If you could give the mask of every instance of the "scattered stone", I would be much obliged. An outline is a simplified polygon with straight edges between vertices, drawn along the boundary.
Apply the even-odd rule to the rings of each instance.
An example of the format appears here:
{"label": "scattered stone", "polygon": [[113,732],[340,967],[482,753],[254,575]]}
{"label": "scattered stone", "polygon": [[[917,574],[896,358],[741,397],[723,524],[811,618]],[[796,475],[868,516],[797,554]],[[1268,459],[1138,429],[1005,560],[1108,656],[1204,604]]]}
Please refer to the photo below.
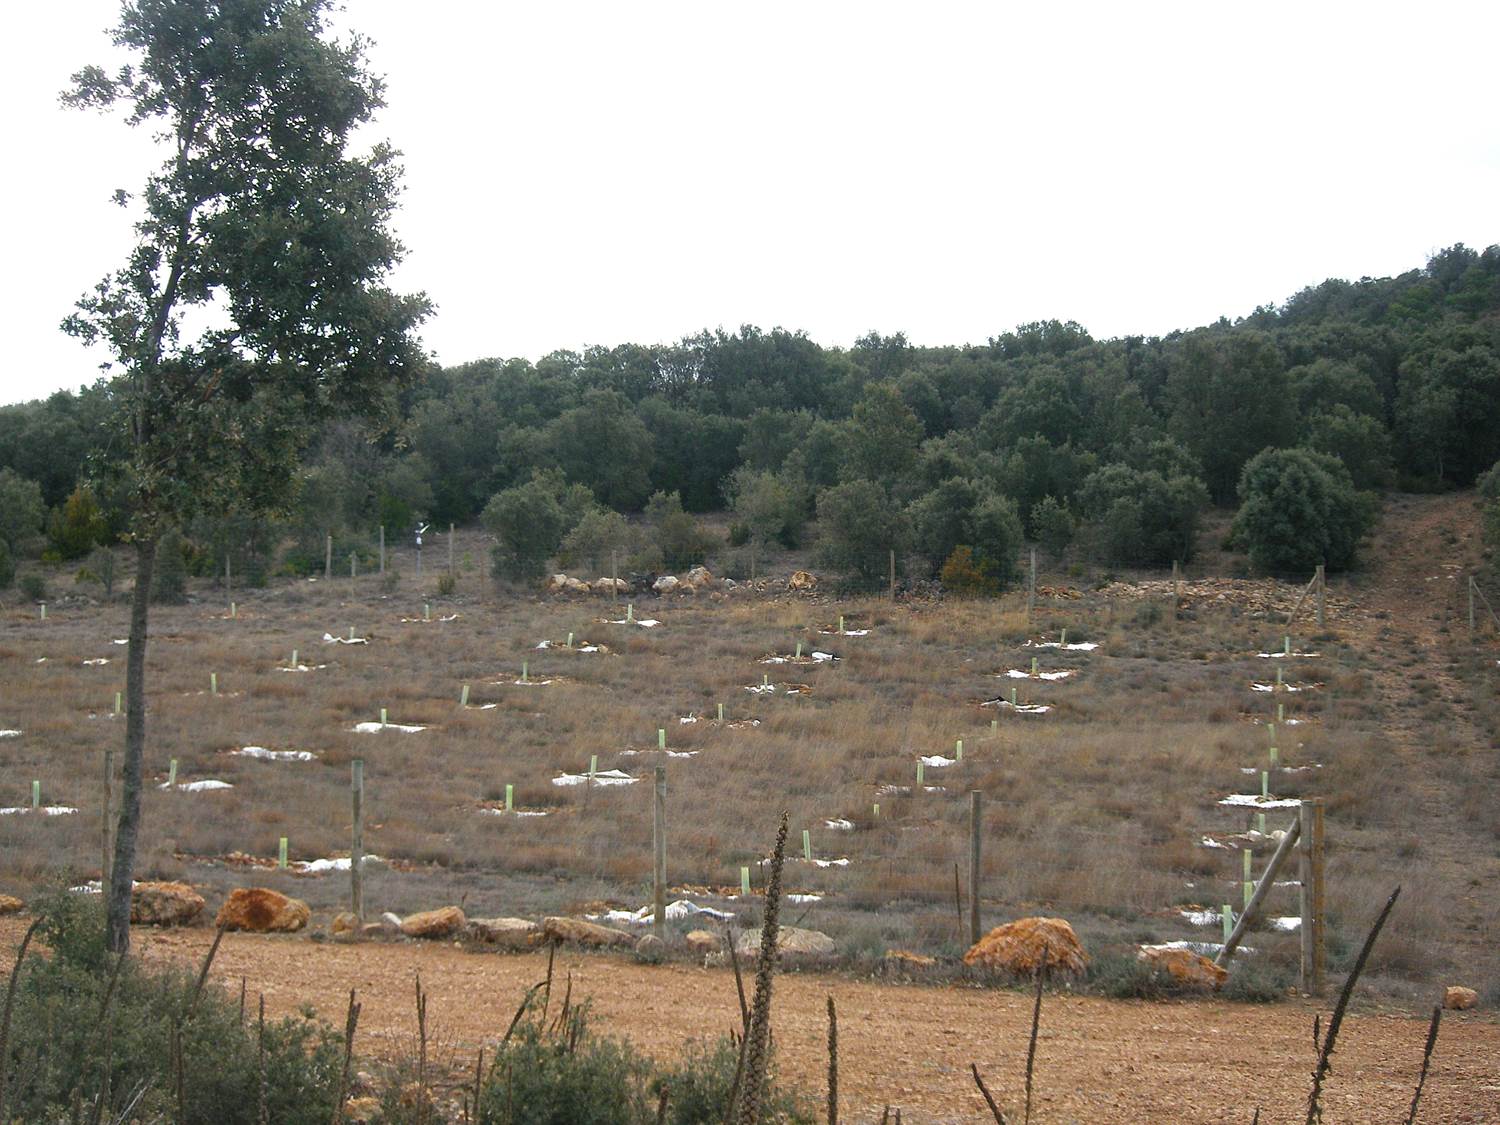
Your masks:
{"label": "scattered stone", "polygon": [[691,931],[685,935],[684,941],[690,950],[697,954],[705,955],[719,952],[722,944],[718,936],[707,930],[700,929]]}
{"label": "scattered stone", "polygon": [[469,919],[466,931],[470,939],[507,949],[527,949],[537,944],[543,939],[538,924],[527,919],[508,917],[498,917],[485,919]]}
{"label": "scattered stone", "polygon": [[360,935],[364,938],[386,938],[399,931],[388,927],[382,922],[366,922],[360,929]]}
{"label": "scattered stone", "polygon": [[810,592],[816,589],[819,581],[817,577],[806,571],[799,570],[792,574],[788,581],[787,588],[794,592]]}
{"label": "scattered stone", "polygon": [[573,918],[555,916],[546,918],[542,921],[542,933],[547,940],[567,942],[595,948],[606,948],[632,945],[635,939],[632,935],[601,925]]}
{"label": "scattered stone", "polygon": [[570,577],[566,579],[565,588],[567,593],[578,594],[588,594],[591,588],[589,584],[581,580]]}
{"label": "scattered stone", "polygon": [[1468,1010],[1476,1007],[1478,1000],[1478,995],[1475,989],[1459,986],[1450,986],[1446,988],[1443,1005],[1445,1009],[1454,1010]]}
{"label": "scattered stone", "polygon": [[681,583],[675,576],[669,575],[664,575],[655,580],[652,586],[653,590],[658,594],[666,594],[677,590]]}
{"label": "scattered stone", "polygon": [[983,937],[963,957],[965,964],[1028,976],[1034,975],[1044,962],[1048,973],[1082,974],[1089,960],[1070,923],[1060,918],[1029,917],[996,927]]}
{"label": "scattered stone", "polygon": [[884,956],[884,962],[887,968],[903,971],[914,969],[925,969],[936,965],[938,960],[934,957],[918,954],[909,950],[887,950]]}
{"label": "scattered stone", "polygon": [[410,915],[400,922],[400,931],[407,937],[430,939],[448,938],[463,931],[466,921],[463,911],[458,906],[449,906],[438,909]]}
{"label": "scattered stone", "polygon": [[712,589],[716,584],[717,580],[705,566],[699,565],[690,569],[683,580],[688,587],[696,589]]}
{"label": "scattered stone", "polygon": [[132,890],[131,923],[168,926],[185,925],[192,921],[204,908],[206,901],[189,886],[175,882],[137,882]]}
{"label": "scattered stone", "polygon": [[596,593],[607,594],[614,592],[618,594],[628,593],[630,589],[629,585],[624,579],[601,577],[592,584],[592,588]]}
{"label": "scattered stone", "polygon": [[647,959],[658,959],[665,955],[665,942],[654,934],[645,934],[636,941],[635,951],[638,956]]}
{"label": "scattered stone", "polygon": [[16,913],[22,911],[25,906],[24,902],[20,899],[12,896],[0,894],[0,915],[4,915]]}
{"label": "scattered stone", "polygon": [[362,928],[358,918],[353,912],[345,912],[337,913],[330,924],[330,933],[335,936],[356,933]]}
{"label": "scattered stone", "polygon": [[383,912],[380,918],[380,925],[388,931],[394,934],[399,932],[402,924],[402,919],[397,915],[392,912]]}
{"label": "scattered stone", "polygon": [[1228,978],[1228,972],[1208,958],[1190,950],[1147,947],[1139,950],[1138,959],[1149,963],[1154,970],[1167,972],[1178,984],[1218,990]]}
{"label": "scattered stone", "polygon": [[565,590],[569,579],[566,574],[556,573],[549,577],[546,589],[548,593],[556,594]]}
{"label": "scattered stone", "polygon": [[[832,957],[836,952],[836,946],[832,938],[819,931],[782,926],[778,930],[777,947],[781,956],[820,957]],[[737,939],[736,950],[740,956],[753,958],[758,956],[761,939],[760,929],[742,931]]]}
{"label": "scattered stone", "polygon": [[295,932],[304,928],[308,922],[310,915],[308,904],[268,888],[236,888],[227,898],[217,914],[216,925],[231,930],[242,930],[250,932]]}

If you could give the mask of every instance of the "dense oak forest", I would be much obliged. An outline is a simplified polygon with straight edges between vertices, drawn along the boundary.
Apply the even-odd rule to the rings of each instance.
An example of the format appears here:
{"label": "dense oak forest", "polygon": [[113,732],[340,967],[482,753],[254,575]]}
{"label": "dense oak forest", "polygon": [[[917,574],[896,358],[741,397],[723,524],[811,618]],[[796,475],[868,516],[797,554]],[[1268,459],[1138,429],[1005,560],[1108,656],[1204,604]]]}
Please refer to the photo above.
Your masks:
{"label": "dense oak forest", "polygon": [[[1163,336],[1097,340],[1073,321],[1029,323],[977,345],[925,347],[875,331],[840,349],[779,328],[705,331],[670,345],[621,344],[527,359],[486,359],[430,370],[404,395],[379,433],[347,421],[329,424],[302,456],[301,486],[277,523],[227,513],[180,530],[185,566],[209,573],[227,555],[246,580],[322,567],[324,533],[332,531],[342,546],[372,544],[376,529],[480,520],[496,535],[495,573],[529,579],[554,559],[596,571],[613,551],[634,571],[686,565],[712,550],[726,570],[745,569],[745,551],[816,542],[824,566],[873,581],[893,547],[911,568],[978,591],[1005,586],[1023,540],[1121,565],[1168,565],[1191,554],[1198,517],[1209,505],[1238,508],[1234,536],[1261,572],[1349,566],[1380,489],[1500,488],[1491,468],[1500,458],[1500,245],[1478,252],[1458,244],[1397,278],[1326,281],[1239,319]],[[103,384],[0,410],[0,580],[27,556],[73,560],[107,547],[123,525],[100,474],[118,439],[116,411]],[[729,538],[708,536],[694,514],[729,511]]]}

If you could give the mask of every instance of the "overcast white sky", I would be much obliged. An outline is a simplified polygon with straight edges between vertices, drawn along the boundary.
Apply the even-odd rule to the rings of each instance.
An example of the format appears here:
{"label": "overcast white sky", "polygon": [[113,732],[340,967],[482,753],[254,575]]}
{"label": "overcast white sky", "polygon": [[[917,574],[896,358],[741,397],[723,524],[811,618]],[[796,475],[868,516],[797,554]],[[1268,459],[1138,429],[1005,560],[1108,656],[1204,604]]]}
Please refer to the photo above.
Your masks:
{"label": "overcast white sky", "polygon": [[[1500,144],[1493,82],[1500,4],[1265,4],[485,3],[351,0],[340,21],[373,39],[372,68],[388,77],[388,105],[375,130],[405,152],[405,190],[397,226],[409,250],[397,287],[426,290],[439,306],[423,337],[442,362],[677,338],[705,327],[783,326],[841,346],[872,327],[926,344],[977,342],[1030,319],[1076,319],[1097,336],[1156,334],[1244,314],[1328,277],[1384,276],[1417,266],[1443,245],[1500,243]],[[0,403],[91,382],[102,359],[57,331],[76,297],[122,260],[131,238],[126,214],[108,203],[113,188],[137,189],[153,160],[146,133],[56,105],[71,71],[112,57],[106,34],[119,9],[112,0],[68,0],[11,11],[11,52],[1,76],[11,152],[0,200],[11,227],[4,299],[7,329]]]}

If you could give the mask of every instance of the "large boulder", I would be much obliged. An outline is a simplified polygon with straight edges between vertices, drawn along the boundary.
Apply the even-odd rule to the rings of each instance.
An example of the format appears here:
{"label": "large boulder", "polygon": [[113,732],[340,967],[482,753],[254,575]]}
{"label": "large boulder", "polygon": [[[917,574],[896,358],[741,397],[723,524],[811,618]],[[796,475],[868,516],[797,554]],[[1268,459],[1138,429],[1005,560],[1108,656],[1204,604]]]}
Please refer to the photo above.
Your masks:
{"label": "large boulder", "polygon": [[555,573],[550,576],[547,583],[546,591],[553,594],[560,593],[566,589],[569,578],[566,574],[560,573]]}
{"label": "large boulder", "polygon": [[566,579],[565,586],[566,592],[572,594],[587,594],[591,591],[588,583],[578,579],[570,577]]}
{"label": "large boulder", "polygon": [[1466,1010],[1474,1008],[1478,1001],[1478,995],[1475,989],[1459,986],[1448,986],[1445,991],[1443,1007],[1452,1010]]}
{"label": "large boulder", "polygon": [[174,926],[189,924],[203,909],[206,901],[187,885],[175,882],[138,882],[133,887],[131,905],[131,924]]}
{"label": "large boulder", "polygon": [[710,589],[715,585],[717,580],[705,566],[699,565],[690,569],[684,578],[685,584],[691,588],[698,589]]}
{"label": "large boulder", "polygon": [[622,594],[627,594],[630,589],[629,584],[624,579],[601,577],[592,583],[592,588],[595,593],[607,595],[611,593]]}
{"label": "large boulder", "polygon": [[1137,955],[1139,959],[1148,963],[1156,972],[1164,972],[1180,985],[1215,990],[1219,989],[1229,977],[1227,971],[1206,957],[1186,949],[1142,947]]}
{"label": "large boulder", "polygon": [[681,584],[679,580],[675,576],[669,575],[663,575],[653,583],[652,588],[659,595],[671,593],[677,590]]}
{"label": "large boulder", "polygon": [[330,934],[336,938],[343,938],[351,940],[360,935],[362,927],[358,916],[351,912],[345,911],[336,914],[330,923]]}
{"label": "large boulder", "polygon": [[635,939],[631,934],[579,919],[556,916],[545,918],[542,923],[542,932],[546,940],[571,943],[596,948],[603,948],[633,945]]}
{"label": "large boulder", "polygon": [[428,939],[444,939],[458,934],[465,929],[466,919],[463,910],[455,905],[434,910],[416,913],[408,916],[401,921],[400,926],[401,933],[408,937]]}
{"label": "large boulder", "polygon": [[472,918],[468,920],[466,934],[472,940],[507,949],[527,949],[541,941],[541,931],[536,923],[527,919],[508,917]]}
{"label": "large boulder", "polygon": [[[832,938],[818,931],[781,925],[778,929],[777,942],[778,953],[783,957],[832,957],[836,952],[836,946]],[[736,951],[740,956],[753,958],[758,956],[761,942],[761,933],[759,929],[742,931],[736,940]]]}
{"label": "large boulder", "polygon": [[1033,975],[1044,966],[1047,973],[1081,975],[1087,966],[1088,958],[1070,924],[1061,918],[1031,917],[1004,924],[991,930],[964,955],[965,964],[986,969],[1003,971],[1018,975]]}
{"label": "large boulder", "polygon": [[305,902],[292,898],[272,889],[255,887],[234,889],[224,902],[216,916],[216,925],[231,930],[242,930],[252,932],[297,932],[307,925],[310,915],[309,907]]}
{"label": "large boulder", "polygon": [[688,948],[696,954],[705,955],[719,952],[722,944],[720,938],[711,931],[699,929],[691,931],[685,935],[684,940]]}
{"label": "large boulder", "polygon": [[19,912],[24,909],[24,902],[20,899],[12,896],[0,894],[0,915],[10,914]]}
{"label": "large boulder", "polygon": [[809,572],[800,570],[793,573],[788,581],[788,589],[794,592],[810,592],[816,589],[818,584],[818,578]]}

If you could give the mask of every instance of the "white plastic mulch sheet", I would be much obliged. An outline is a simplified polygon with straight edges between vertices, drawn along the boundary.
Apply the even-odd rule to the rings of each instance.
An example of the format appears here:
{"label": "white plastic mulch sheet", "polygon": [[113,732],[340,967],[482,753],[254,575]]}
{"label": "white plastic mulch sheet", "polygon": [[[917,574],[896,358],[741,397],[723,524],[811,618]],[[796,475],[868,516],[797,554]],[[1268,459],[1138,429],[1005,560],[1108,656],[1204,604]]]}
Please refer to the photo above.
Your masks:
{"label": "white plastic mulch sheet", "polygon": [[[666,920],[677,920],[695,916],[704,916],[723,921],[732,921],[736,917],[732,913],[698,905],[687,900],[678,900],[666,905],[664,913]],[[651,925],[654,920],[654,906],[648,905],[636,911],[610,910],[599,914],[583,915],[587,920],[600,922],[633,925]]]}
{"label": "white plastic mulch sheet", "polygon": [[483,806],[478,810],[482,815],[509,816],[520,818],[533,818],[551,815],[550,810],[507,809]]}
{"label": "white plastic mulch sheet", "polygon": [[78,808],[66,806],[39,806],[35,808],[28,806],[20,806],[18,807],[0,807],[0,815],[9,815],[26,814],[37,812],[49,817],[78,813]]}
{"label": "white plastic mulch sheet", "polygon": [[329,633],[324,632],[323,643],[331,643],[351,645],[361,645],[368,644],[368,639],[351,635],[350,637],[337,637]]}
{"label": "white plastic mulch sheet", "polygon": [[852,831],[855,827],[852,821],[844,818],[836,818],[834,819],[826,819],[824,823],[826,828],[839,831]]}
{"label": "white plastic mulch sheet", "polygon": [[[1198,926],[1220,925],[1222,921],[1222,912],[1211,910],[1194,911],[1181,909],[1180,914],[1190,924]],[[1273,929],[1282,932],[1291,932],[1300,929],[1300,916],[1281,916],[1268,918]]]}
{"label": "white plastic mulch sheet", "polygon": [[698,755],[701,751],[674,751],[670,749],[663,751],[653,747],[646,749],[627,748],[618,752],[623,756],[636,756],[649,753],[664,753],[668,758],[679,759],[689,759]]}
{"label": "white plastic mulch sheet", "polygon": [[[1184,941],[1170,941],[1163,943],[1141,946],[1141,950],[1187,950],[1206,957],[1212,957],[1223,950],[1223,943]],[[1245,954],[1254,954],[1257,950],[1242,945],[1237,948],[1237,952]]]}
{"label": "white plastic mulch sheet", "polygon": [[[1314,771],[1324,767],[1320,762],[1307,765],[1293,767],[1283,766],[1277,766],[1272,772],[1292,774]],[[1263,771],[1254,767],[1240,767],[1240,773],[1254,776]]]}
{"label": "white plastic mulch sheet", "polygon": [[818,903],[822,901],[824,896],[819,894],[807,893],[794,893],[786,896],[788,902],[797,905]]}
{"label": "white plastic mulch sheet", "polygon": [[863,637],[870,634],[870,629],[855,629],[842,631],[835,629],[822,629],[819,634],[822,635],[852,637]]}
{"label": "white plastic mulch sheet", "polygon": [[815,650],[800,658],[794,656],[774,655],[762,659],[759,663],[775,665],[793,663],[817,663],[834,662],[841,659],[834,654],[822,651]]}
{"label": "white plastic mulch sheet", "polygon": [[1300,807],[1301,799],[1289,798],[1265,797],[1258,794],[1230,794],[1217,803],[1222,806],[1245,807],[1259,809],[1279,809]]}
{"label": "white plastic mulch sheet", "polygon": [[846,857],[834,859],[823,859],[815,858],[808,860],[801,857],[792,857],[789,862],[808,863],[821,868],[844,867],[850,866],[850,860]]}
{"label": "white plastic mulch sheet", "polygon": [[401,733],[416,733],[426,730],[425,726],[419,725],[392,723],[388,722],[383,724],[377,721],[358,722],[351,730],[357,733],[379,733],[383,731],[393,731]]}
{"label": "white plastic mulch sheet", "polygon": [[0,739],[20,737],[23,732],[17,729],[0,729]]}
{"label": "white plastic mulch sheet", "polygon": [[1013,703],[1002,698],[983,702],[981,706],[992,706],[1002,710],[1009,710],[1018,714],[1029,715],[1047,714],[1052,709],[1051,705],[1023,703]]}
{"label": "white plastic mulch sheet", "polygon": [[661,624],[660,620],[647,618],[639,619],[606,619],[606,623],[618,625],[635,625],[644,628],[654,628]]}
{"label": "white plastic mulch sheet", "polygon": [[[633,784],[640,780],[620,770],[613,769],[604,771],[597,771],[592,775],[592,784],[599,786],[617,786]],[[590,774],[573,774],[563,773],[550,781],[554,786],[565,787],[588,785],[591,780]]]}
{"label": "white plastic mulch sheet", "polygon": [[944,768],[956,764],[957,759],[946,757],[942,755],[933,755],[931,756],[922,756],[919,760],[928,768]]}
{"label": "white plastic mulch sheet", "polygon": [[605,651],[604,646],[586,642],[569,646],[562,642],[555,642],[543,640],[534,647],[539,650],[560,650],[566,652],[572,652],[584,654],[592,654]]}
{"label": "white plastic mulch sheet", "polygon": [[794,684],[781,685],[769,684],[747,686],[744,690],[757,695],[773,695],[780,691],[787,695],[800,695],[808,693],[810,689],[806,685]]}
{"label": "white plastic mulch sheet", "polygon": [[[877,793],[883,796],[911,794],[913,786],[885,784],[877,787]],[[946,791],[946,786],[932,785],[923,785],[923,792],[939,792]]]}
{"label": "white plastic mulch sheet", "polygon": [[1095,642],[1080,642],[1064,644],[1059,641],[1028,641],[1022,647],[1039,648],[1051,648],[1067,651],[1093,652],[1101,646]]}
{"label": "white plastic mulch sheet", "polygon": [[82,664],[86,666],[100,666],[110,663],[110,658],[93,658],[83,660]]}
{"label": "white plastic mulch sheet", "polygon": [[299,750],[273,750],[258,746],[248,746],[230,751],[231,754],[271,761],[290,761],[303,762],[316,760],[317,755],[312,752]]}
{"label": "white plastic mulch sheet", "polygon": [[1296,684],[1284,683],[1279,686],[1273,683],[1252,682],[1251,687],[1253,691],[1261,693],[1273,693],[1279,690],[1291,693],[1298,693],[1307,691],[1322,686],[1315,683]]}
{"label": "white plastic mulch sheet", "polygon": [[[311,875],[351,871],[352,859],[347,857],[327,858],[295,862],[290,865],[293,870],[300,874]],[[362,859],[361,868],[370,863],[384,863],[380,856],[372,854],[365,854]]]}
{"label": "white plastic mulch sheet", "polygon": [[294,666],[277,666],[276,670],[283,672],[296,672],[303,673],[315,670],[325,669],[328,665],[324,664],[309,665],[300,663]]}
{"label": "white plastic mulch sheet", "polygon": [[205,792],[232,789],[234,785],[217,779],[207,779],[199,781],[178,783],[175,787],[165,783],[161,784],[158,788],[165,790],[174,788],[178,791],[185,792]]}
{"label": "white plastic mulch sheet", "polygon": [[401,623],[449,623],[458,620],[460,614],[454,613],[449,615],[432,618],[431,617],[425,618],[420,617],[412,618],[403,617],[399,619]]}
{"label": "white plastic mulch sheet", "polygon": [[1280,652],[1261,652],[1256,654],[1258,658],[1267,659],[1306,658],[1317,658],[1322,655],[1317,652],[1309,652],[1297,651],[1287,652],[1284,651]]}
{"label": "white plastic mulch sheet", "polygon": [[1038,672],[1034,674],[1026,670],[1010,669],[1003,674],[1004,678],[1019,679],[1029,679],[1034,678],[1051,681],[1061,680],[1076,675],[1076,670],[1061,670],[1049,672]]}

